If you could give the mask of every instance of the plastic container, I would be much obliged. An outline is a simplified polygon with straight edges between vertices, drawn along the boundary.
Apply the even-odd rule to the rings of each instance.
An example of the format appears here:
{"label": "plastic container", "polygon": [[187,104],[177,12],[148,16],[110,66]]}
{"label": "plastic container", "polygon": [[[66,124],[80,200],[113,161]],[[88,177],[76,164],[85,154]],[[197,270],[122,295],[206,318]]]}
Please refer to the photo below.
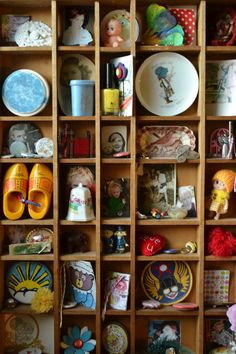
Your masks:
{"label": "plastic container", "polygon": [[73,116],[90,116],[94,115],[94,90],[95,82],[92,80],[72,80],[70,81],[71,91],[72,115]]}

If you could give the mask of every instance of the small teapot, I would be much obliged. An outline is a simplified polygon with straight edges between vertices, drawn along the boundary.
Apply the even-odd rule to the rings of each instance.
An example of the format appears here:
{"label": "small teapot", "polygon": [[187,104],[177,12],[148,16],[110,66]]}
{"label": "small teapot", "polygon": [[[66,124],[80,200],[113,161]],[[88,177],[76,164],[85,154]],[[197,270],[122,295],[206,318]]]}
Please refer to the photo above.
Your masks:
{"label": "small teapot", "polygon": [[72,188],[71,192],[70,193],[70,197],[68,211],[67,218],[65,219],[72,221],[89,221],[95,219],[95,217],[93,209],[92,199],[90,190],[86,187],[85,187],[80,183],[78,187]]}

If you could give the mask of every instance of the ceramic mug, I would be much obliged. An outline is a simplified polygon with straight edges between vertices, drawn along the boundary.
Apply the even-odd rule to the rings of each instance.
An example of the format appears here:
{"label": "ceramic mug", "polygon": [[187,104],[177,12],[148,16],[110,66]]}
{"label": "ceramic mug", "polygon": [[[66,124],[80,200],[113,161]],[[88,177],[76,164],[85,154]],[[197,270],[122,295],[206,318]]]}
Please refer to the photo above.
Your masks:
{"label": "ceramic mug", "polygon": [[70,80],[71,94],[72,112],[72,116],[92,116],[94,113],[94,88],[95,82],[92,80]]}

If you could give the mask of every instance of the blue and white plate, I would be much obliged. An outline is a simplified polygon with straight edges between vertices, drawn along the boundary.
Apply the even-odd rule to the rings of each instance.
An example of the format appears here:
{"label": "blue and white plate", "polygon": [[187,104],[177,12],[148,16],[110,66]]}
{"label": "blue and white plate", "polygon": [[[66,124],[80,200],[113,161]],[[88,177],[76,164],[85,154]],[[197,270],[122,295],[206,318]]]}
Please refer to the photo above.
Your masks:
{"label": "blue and white plate", "polygon": [[3,84],[2,91],[2,96],[3,102],[9,111],[18,116],[32,116],[37,114],[43,110],[48,103],[49,95],[49,87],[47,82],[41,75],[34,71],[26,69],[21,69],[13,72],[6,78]]}

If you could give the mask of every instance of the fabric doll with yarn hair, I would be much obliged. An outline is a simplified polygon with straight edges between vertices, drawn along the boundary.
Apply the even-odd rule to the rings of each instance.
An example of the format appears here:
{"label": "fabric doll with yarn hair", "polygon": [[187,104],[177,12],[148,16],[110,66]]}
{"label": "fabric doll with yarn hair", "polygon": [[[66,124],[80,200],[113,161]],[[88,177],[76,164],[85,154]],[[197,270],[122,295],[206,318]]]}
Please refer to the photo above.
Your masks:
{"label": "fabric doll with yarn hair", "polygon": [[235,172],[231,170],[223,169],[215,173],[212,179],[213,187],[213,189],[211,193],[211,202],[209,210],[214,212],[216,213],[214,219],[218,220],[221,214],[226,214],[228,210],[228,209],[230,194],[233,191],[235,178],[236,174]]}

